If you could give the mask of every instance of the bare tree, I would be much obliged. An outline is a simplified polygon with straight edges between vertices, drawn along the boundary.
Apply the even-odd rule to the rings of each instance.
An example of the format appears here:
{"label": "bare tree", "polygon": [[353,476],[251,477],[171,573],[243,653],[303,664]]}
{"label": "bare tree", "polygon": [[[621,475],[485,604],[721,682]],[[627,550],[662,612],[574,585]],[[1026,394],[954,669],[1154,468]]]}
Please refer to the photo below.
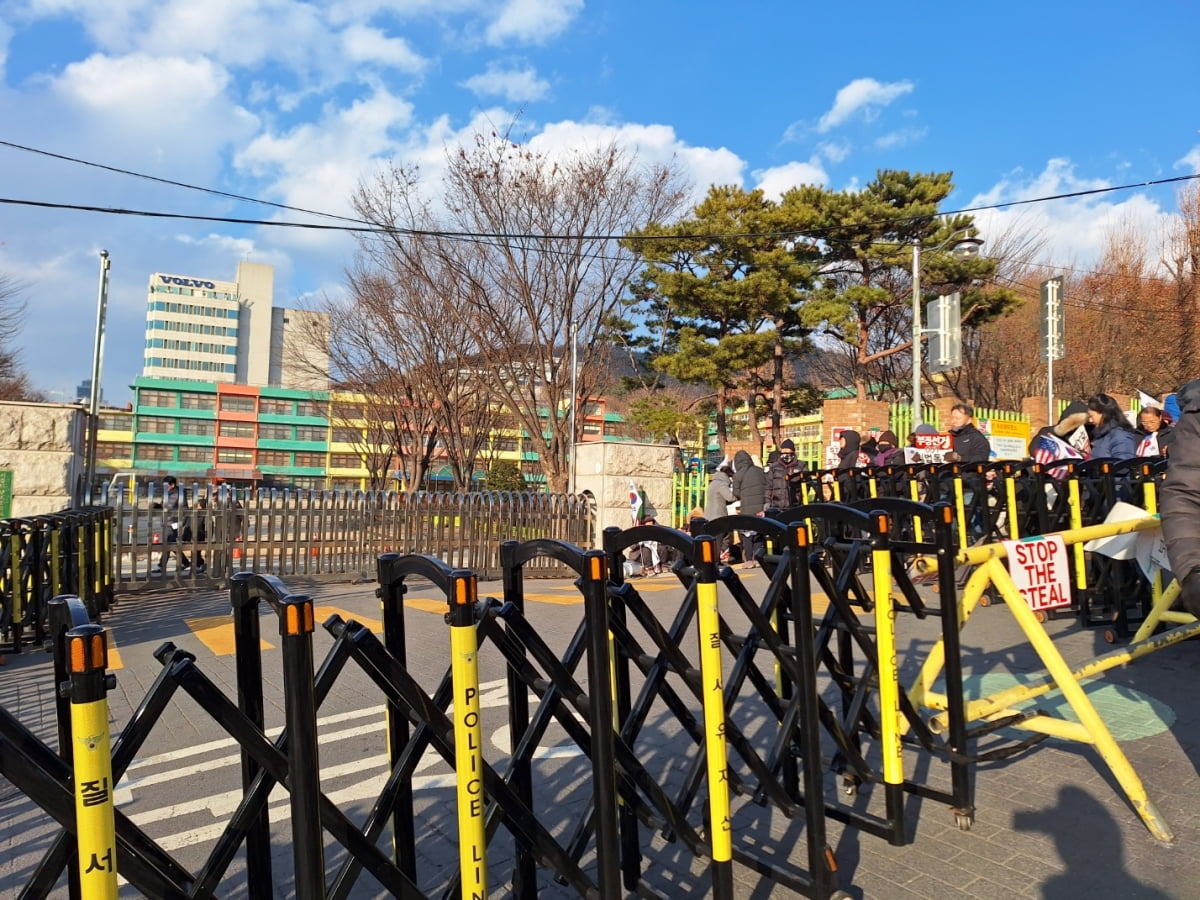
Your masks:
{"label": "bare tree", "polygon": [[27,307],[21,296],[24,285],[0,273],[0,400],[33,400],[42,399],[41,394],[33,389],[28,374],[23,368],[16,342],[24,321]]}
{"label": "bare tree", "polygon": [[611,382],[606,351],[610,325],[629,280],[640,264],[636,254],[620,247],[617,238],[648,221],[664,221],[678,212],[684,198],[674,167],[639,167],[634,156],[613,145],[549,156],[494,134],[478,137],[473,147],[449,151],[438,205],[424,195],[418,171],[394,166],[360,188],[353,201],[359,215],[385,231],[361,237],[360,267],[393,285],[403,285],[404,308],[391,311],[408,328],[427,329],[430,345],[453,344],[467,352],[453,383],[441,386],[435,400],[457,407],[473,395],[461,385],[483,383],[496,403],[520,425],[537,451],[551,490],[567,489],[570,445],[580,434],[570,435],[572,337],[578,340],[577,399],[599,395]]}

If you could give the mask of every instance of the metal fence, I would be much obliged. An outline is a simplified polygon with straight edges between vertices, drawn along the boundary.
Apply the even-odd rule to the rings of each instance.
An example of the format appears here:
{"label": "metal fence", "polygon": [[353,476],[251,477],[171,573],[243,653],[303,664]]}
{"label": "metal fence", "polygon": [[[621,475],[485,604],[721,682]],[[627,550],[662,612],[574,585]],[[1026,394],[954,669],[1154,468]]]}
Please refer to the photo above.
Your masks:
{"label": "metal fence", "polygon": [[[186,507],[179,512],[179,529],[171,529],[161,507],[162,495],[152,485],[131,504],[124,493],[99,499],[114,510],[115,582],[120,590],[143,589],[165,584],[222,581],[239,572],[329,580],[371,577],[380,553],[429,554],[487,578],[500,572],[499,547],[504,540],[559,539],[585,548],[594,545],[595,511],[587,499],[556,494],[491,492],[462,494],[438,492],[259,491],[251,494],[197,485],[185,490]],[[560,564],[548,559],[533,575],[562,575]]]}

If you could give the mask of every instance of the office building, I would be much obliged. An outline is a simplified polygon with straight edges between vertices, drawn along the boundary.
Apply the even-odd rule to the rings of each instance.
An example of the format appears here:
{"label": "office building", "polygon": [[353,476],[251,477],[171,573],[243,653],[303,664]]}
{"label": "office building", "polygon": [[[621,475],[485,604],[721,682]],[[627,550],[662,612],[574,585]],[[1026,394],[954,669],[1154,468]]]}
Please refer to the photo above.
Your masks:
{"label": "office building", "polygon": [[240,261],[234,282],[154,272],[149,283],[143,377],[318,390],[329,388],[328,323],[325,314],[273,307],[273,266]]}

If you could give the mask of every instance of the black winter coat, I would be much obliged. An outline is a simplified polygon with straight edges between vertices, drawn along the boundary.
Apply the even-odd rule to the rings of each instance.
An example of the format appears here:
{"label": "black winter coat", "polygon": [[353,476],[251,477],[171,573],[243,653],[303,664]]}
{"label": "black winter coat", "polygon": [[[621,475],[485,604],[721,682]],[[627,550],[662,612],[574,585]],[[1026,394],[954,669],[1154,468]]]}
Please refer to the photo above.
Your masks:
{"label": "black winter coat", "polygon": [[1172,572],[1181,581],[1192,572],[1200,568],[1200,380],[1193,380],[1180,389],[1177,396],[1181,412],[1180,420],[1174,428],[1174,436],[1170,450],[1170,462],[1162,490],[1160,507],[1163,533]]}
{"label": "black winter coat", "polygon": [[764,470],[753,461],[748,452],[743,450],[736,453],[734,459],[734,472],[732,486],[735,497],[740,501],[740,515],[755,515],[764,510],[766,490],[766,476]]}
{"label": "black winter coat", "polygon": [[981,463],[988,462],[990,455],[990,445],[985,435],[971,422],[958,429],[951,429],[950,434],[952,435],[954,452],[960,457],[959,461],[965,463]]}
{"label": "black winter coat", "polygon": [[799,504],[798,491],[802,475],[807,469],[807,463],[797,459],[793,455],[790,462],[785,463],[782,455],[772,461],[767,470],[767,481],[765,501],[765,508],[785,509]]}

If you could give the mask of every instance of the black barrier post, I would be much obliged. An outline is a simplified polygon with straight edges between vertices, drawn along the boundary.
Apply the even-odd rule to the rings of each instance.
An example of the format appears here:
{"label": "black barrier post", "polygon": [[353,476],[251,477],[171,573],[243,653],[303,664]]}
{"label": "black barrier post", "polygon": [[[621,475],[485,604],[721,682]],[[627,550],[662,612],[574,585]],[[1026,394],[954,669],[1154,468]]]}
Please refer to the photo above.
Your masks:
{"label": "black barrier post", "polygon": [[968,739],[962,669],[960,608],[954,571],[954,563],[957,553],[952,525],[952,510],[946,505],[938,505],[935,532],[944,653],[944,676],[947,699],[948,737],[950,748],[952,811],[960,827],[967,828],[973,822],[974,812],[968,763],[964,761]]}
{"label": "black barrier post", "polygon": [[325,895],[323,837],[319,811],[320,788],[316,720],[312,638],[314,627],[313,603],[308,596],[294,595],[280,598],[279,618],[284,676],[285,722],[289,732],[288,761],[295,886],[295,896],[301,900],[323,900]]}
{"label": "black barrier post", "polygon": [[[641,880],[641,856],[639,826],[633,805],[624,802],[620,807],[620,854],[624,888],[629,891],[636,890]],[[625,653],[618,652],[614,660],[613,681],[615,688],[615,706],[616,728],[624,735],[632,710],[632,695],[630,661]],[[603,538],[604,546],[608,552],[608,579],[619,588],[624,580],[624,556],[621,550],[609,549],[616,546],[622,530],[614,525],[604,529]],[[611,625],[624,631],[627,625],[627,613],[623,594],[619,589],[610,592],[608,613]]]}
{"label": "black barrier post", "polygon": [[[506,666],[509,704],[510,749],[514,750],[522,744],[530,726],[528,689],[513,665]],[[502,565],[503,595],[505,604],[510,604],[521,616],[525,616],[524,585],[524,567],[507,564],[507,560],[519,545],[518,541],[506,541],[501,546],[500,560]],[[516,842],[512,885],[513,897],[520,899],[537,897],[536,862],[529,846],[523,842]],[[531,760],[524,755],[514,760],[510,775],[510,783],[514,792],[526,808],[533,809],[532,769]],[[524,647],[511,627],[506,625],[510,637],[523,651]]]}
{"label": "black barrier post", "polygon": [[[407,667],[406,628],[403,598],[407,588],[402,579],[393,576],[392,569],[400,558],[400,554],[388,553],[377,557],[377,579],[380,585],[375,592],[381,601],[384,645],[390,654],[403,666]],[[411,880],[416,880],[415,821],[411,780],[406,780],[397,790],[391,816],[393,847],[393,862]],[[386,705],[386,722],[389,756],[389,768],[394,770],[400,756],[409,743],[411,735],[407,715],[390,699]]]}
{"label": "black barrier post", "polygon": [[796,668],[795,689],[799,716],[798,744],[802,761],[806,841],[813,897],[822,899],[830,897],[837,885],[835,857],[827,842],[825,814],[819,695],[816,675],[817,659],[814,643],[812,602],[808,555],[808,534],[806,524],[801,522],[788,525],[787,542]]}
{"label": "black barrier post", "polygon": [[599,891],[602,897],[614,897],[619,894],[620,864],[618,845],[618,823],[614,717],[614,700],[611,689],[612,677],[605,564],[606,554],[601,550],[586,551],[582,587],[589,639],[588,646],[588,676],[590,699],[592,751],[592,764]]}
{"label": "black barrier post", "polygon": [[[251,596],[250,588],[254,573],[235,573],[231,580],[231,601],[235,630],[235,660],[239,710],[261,732],[265,732],[265,715],[261,650],[261,628],[258,598]],[[246,836],[247,889],[249,898],[265,898],[273,897],[269,815],[265,805],[248,826]],[[262,768],[243,746],[241,755],[242,794],[250,791]]]}

